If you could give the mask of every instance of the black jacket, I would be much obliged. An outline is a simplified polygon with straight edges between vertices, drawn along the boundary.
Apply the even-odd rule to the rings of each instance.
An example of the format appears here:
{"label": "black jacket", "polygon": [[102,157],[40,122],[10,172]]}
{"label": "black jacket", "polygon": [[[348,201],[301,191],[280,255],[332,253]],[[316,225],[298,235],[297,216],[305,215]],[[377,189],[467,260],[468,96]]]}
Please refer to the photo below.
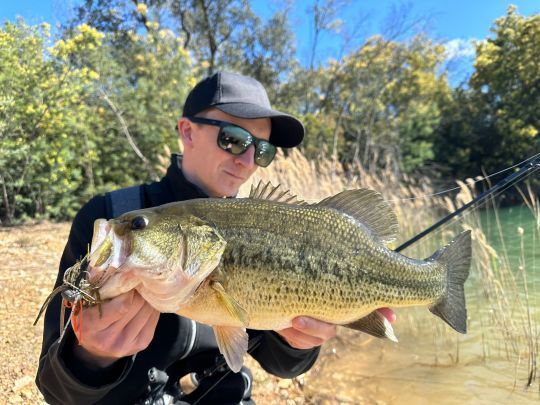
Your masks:
{"label": "black jacket", "polygon": [[[148,382],[147,372],[152,367],[167,371],[180,370],[184,372],[199,371],[211,366],[219,352],[211,328],[206,326],[192,321],[174,314],[161,314],[154,337],[148,348],[132,357],[121,359],[106,369],[93,370],[86,368],[72,356],[72,347],[77,342],[70,326],[63,338],[59,341],[59,324],[61,297],[57,296],[49,305],[45,317],[43,342],[36,382],[46,401],[51,404],[75,404],[98,403],[131,404],[137,401],[145,392]],[[251,354],[267,372],[290,379],[308,370],[316,360],[320,349],[300,350],[292,348],[274,332],[248,330],[250,338],[261,335],[261,343]],[[55,287],[61,284],[65,270],[86,254],[92,236],[94,219],[106,218],[110,208],[104,195],[93,197],[78,213],[73,222],[68,241],[61,259],[59,272]],[[151,207],[182,200],[207,197],[202,191],[184,178],[177,155],[173,155],[169,169],[161,181],[142,186],[143,208]],[[231,372],[229,377],[212,390],[212,396],[207,396],[205,402],[223,398],[227,391],[239,381]]]}

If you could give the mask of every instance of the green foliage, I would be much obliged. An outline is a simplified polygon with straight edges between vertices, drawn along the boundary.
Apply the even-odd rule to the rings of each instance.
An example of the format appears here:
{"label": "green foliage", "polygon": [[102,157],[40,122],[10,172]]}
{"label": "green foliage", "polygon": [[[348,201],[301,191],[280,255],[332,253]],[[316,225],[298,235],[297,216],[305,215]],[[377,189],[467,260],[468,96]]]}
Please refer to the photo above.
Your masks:
{"label": "green foliage", "polygon": [[540,114],[540,46],[540,15],[529,17],[518,16],[514,7],[510,7],[506,16],[496,20],[492,28],[494,37],[478,43],[474,74],[471,79],[469,90],[456,89],[453,94],[453,101],[446,108],[444,121],[437,140],[437,159],[449,165],[457,176],[472,176],[480,173],[482,168],[488,173],[500,170],[540,151]]}
{"label": "green foliage", "polygon": [[[98,75],[94,83],[94,95],[88,102],[95,112],[96,119],[92,120],[92,131],[100,136],[93,136],[93,149],[96,155],[94,178],[97,189],[103,191],[113,185],[126,185],[134,182],[147,181],[156,177],[153,167],[165,144],[171,146],[176,145],[175,123],[180,115],[187,92],[195,84],[191,72],[189,55],[181,46],[177,37],[169,30],[161,29],[156,25],[147,33],[142,35],[131,32],[122,49],[116,49],[114,40],[109,33],[105,38],[108,43],[92,54],[86,56],[80,63],[85,66],[92,66]],[[127,138],[133,141],[138,151],[137,154]]]}
{"label": "green foliage", "polygon": [[225,68],[249,75],[262,82],[267,87],[272,99],[276,98],[279,85],[285,75],[294,65],[294,35],[290,27],[287,6],[278,11],[264,23],[253,12],[249,0],[177,0],[172,2],[161,0],[147,0],[138,2],[131,0],[85,0],[83,5],[77,8],[77,17],[65,26],[68,31],[82,23],[88,24],[103,32],[115,34],[115,44],[117,49],[129,48],[131,33],[149,32],[157,26],[175,33],[183,48],[187,50],[195,62],[193,67],[195,75],[200,78]]}
{"label": "green foliage", "polygon": [[315,0],[308,6],[313,28],[308,67],[296,60],[289,2],[265,22],[252,11],[250,0],[85,0],[76,10],[76,17],[65,25],[60,39],[52,42],[47,24],[31,27],[21,21],[6,24],[0,30],[0,220],[2,224],[31,217],[69,218],[92,194],[156,178],[155,166],[165,144],[172,148],[177,144],[175,124],[189,89],[202,77],[217,70],[233,70],[256,78],[264,84],[275,107],[302,118],[308,132],[302,147],[309,158],[327,154],[347,165],[357,162],[374,172],[382,168],[413,173],[435,163],[450,169],[457,178],[497,171],[540,151],[539,135],[540,117],[540,16],[521,17],[512,6],[492,27],[493,36],[478,43],[474,74],[467,88],[450,88],[443,67],[445,57],[442,45],[421,34],[406,41],[380,35],[358,41],[358,37],[343,36],[341,57],[324,61],[319,40],[324,35],[340,35],[348,2],[339,0]]}
{"label": "green foliage", "polygon": [[50,36],[47,24],[37,27],[29,27],[20,20],[17,24],[7,23],[0,33],[0,119],[0,180],[3,196],[0,207],[1,222],[11,222],[15,217],[32,216],[72,216],[76,204],[74,198],[79,192],[82,173],[78,151],[84,147],[86,131],[83,124],[90,112],[84,102],[91,79],[91,72],[87,69],[74,69],[64,63],[75,50],[99,44],[100,38],[95,30],[89,29],[81,31],[79,37],[61,50],[63,44],[46,50],[46,42]]}
{"label": "green foliage", "polygon": [[[148,35],[140,36],[133,33],[128,47],[121,52],[115,47],[112,34],[105,35],[84,24],[70,31],[69,35],[47,48],[46,43],[49,39],[48,26],[30,27],[21,21],[16,24],[7,23],[0,33],[0,186],[2,191],[0,203],[0,218],[4,224],[25,216],[65,218],[71,217],[82,202],[97,192],[155,177],[152,169],[164,144],[176,145],[175,124],[188,90],[195,83],[191,73],[189,56],[172,33],[155,26]],[[133,144],[141,151],[142,158],[134,152]],[[126,141],[130,136],[133,146]]]}
{"label": "green foliage", "polygon": [[[324,142],[328,149],[345,161],[359,160],[365,163],[385,164],[389,156],[402,170],[411,171],[433,157],[432,136],[440,121],[440,105],[447,97],[449,90],[445,76],[437,73],[442,57],[442,48],[423,37],[417,37],[409,43],[399,43],[385,40],[381,37],[372,37],[358,49],[345,56],[342,61],[332,61],[327,68],[316,71],[299,73],[299,77],[306,77],[303,88],[308,92],[308,108],[312,114],[321,111],[330,127],[325,130],[315,129],[318,144]],[[306,147],[309,154],[311,139],[307,139]],[[311,129],[308,124],[308,131],[312,139]],[[326,139],[320,138],[324,132]]]}

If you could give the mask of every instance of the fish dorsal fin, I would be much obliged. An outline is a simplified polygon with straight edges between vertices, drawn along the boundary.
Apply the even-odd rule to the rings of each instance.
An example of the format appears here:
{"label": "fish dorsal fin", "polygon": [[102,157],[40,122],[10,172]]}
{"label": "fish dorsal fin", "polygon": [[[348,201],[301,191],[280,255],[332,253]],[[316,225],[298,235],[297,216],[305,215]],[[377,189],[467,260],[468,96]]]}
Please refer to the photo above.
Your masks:
{"label": "fish dorsal fin", "polygon": [[316,204],[315,206],[331,208],[347,214],[359,221],[368,228],[384,243],[389,243],[395,240],[398,230],[398,225],[397,218],[389,203],[384,200],[381,194],[373,190],[363,189],[348,190],[327,198]]}
{"label": "fish dorsal fin", "polygon": [[299,200],[297,196],[292,194],[289,190],[283,190],[280,184],[273,186],[271,182],[263,182],[261,179],[255,188],[252,183],[249,198],[254,199],[266,200],[271,201],[297,205],[307,205],[306,201]]}

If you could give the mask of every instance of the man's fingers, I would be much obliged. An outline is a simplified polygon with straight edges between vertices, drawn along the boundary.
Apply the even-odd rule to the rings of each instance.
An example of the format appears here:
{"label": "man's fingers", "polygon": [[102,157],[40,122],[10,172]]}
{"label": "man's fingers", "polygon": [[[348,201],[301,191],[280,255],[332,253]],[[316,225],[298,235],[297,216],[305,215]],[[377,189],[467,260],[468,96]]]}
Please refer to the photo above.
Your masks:
{"label": "man's fingers", "polygon": [[126,342],[129,342],[130,345],[137,346],[140,340],[140,336],[147,328],[151,327],[156,316],[159,316],[159,312],[152,307],[146,303],[130,321],[126,326],[122,333],[125,337]]}
{"label": "man's fingers", "polygon": [[293,320],[292,324],[293,328],[302,332],[307,335],[319,338],[325,341],[335,336],[336,334],[336,325],[321,321],[308,317],[303,316],[301,317],[297,317]]}
{"label": "man's fingers", "polygon": [[108,307],[104,309],[108,311],[115,310],[117,311],[117,316],[116,321],[109,325],[107,331],[124,329],[132,320],[143,308],[146,304],[146,302],[139,293],[135,291],[131,291],[130,293],[133,293],[132,299],[123,301],[116,304],[114,308]]}
{"label": "man's fingers", "polygon": [[379,308],[377,311],[383,315],[390,323],[394,323],[396,320],[396,316],[393,310],[385,307],[386,308]]}
{"label": "man's fingers", "polygon": [[[76,332],[80,343],[89,353],[107,359],[118,358],[133,354],[145,349],[152,340],[160,313],[152,307],[136,291],[132,291],[115,298],[103,305],[103,319],[96,315],[97,308],[91,308],[91,316],[95,318],[95,325],[87,320],[82,321],[86,329]],[[115,315],[106,316],[106,312],[115,311]]]}
{"label": "man's fingers", "polygon": [[91,330],[83,330],[83,333],[91,332],[98,332],[106,329],[124,317],[130,310],[135,297],[135,292],[133,290],[120,295],[102,304],[86,308],[83,308],[82,312],[80,315],[83,320],[82,326],[88,329],[91,328]]}
{"label": "man's fingers", "polygon": [[294,328],[288,328],[277,332],[293,347],[299,349],[309,349],[323,344],[324,340],[320,338],[314,336],[308,335]]}
{"label": "man's fingers", "polygon": [[321,321],[308,317],[298,317],[294,319],[293,318],[292,327],[279,331],[278,332],[291,346],[300,349],[309,349],[321,345],[329,339],[336,335],[336,325]]}
{"label": "man's fingers", "polygon": [[148,317],[144,327],[140,330],[134,343],[134,347],[137,348],[136,352],[146,349],[152,340],[154,336],[156,327],[160,317],[160,313],[156,310],[153,310]]}

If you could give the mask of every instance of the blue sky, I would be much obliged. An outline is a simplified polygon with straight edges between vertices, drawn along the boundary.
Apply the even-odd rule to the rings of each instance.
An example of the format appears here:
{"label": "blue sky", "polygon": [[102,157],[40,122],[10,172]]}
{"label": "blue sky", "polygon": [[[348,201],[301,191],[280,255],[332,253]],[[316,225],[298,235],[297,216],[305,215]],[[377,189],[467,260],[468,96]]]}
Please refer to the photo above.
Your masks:
{"label": "blue sky", "polygon": [[[507,7],[511,4],[517,5],[519,14],[530,15],[540,12],[540,0],[416,0],[412,2],[389,0],[351,0],[343,10],[343,27],[350,27],[362,19],[361,36],[366,37],[381,32],[385,19],[393,8],[408,6],[411,17],[422,17],[423,26],[431,37],[448,42],[447,48],[451,54],[462,58],[469,66],[474,56],[472,41],[482,39],[489,35],[489,29],[495,19],[505,14]],[[0,22],[7,20],[14,20],[17,15],[23,16],[28,23],[33,24],[45,21],[54,25],[66,19],[69,15],[73,5],[80,0],[0,0]],[[310,25],[306,10],[313,1],[307,0],[293,0],[293,6],[291,15],[296,34],[298,56],[302,62],[307,63],[310,39]],[[321,38],[319,50],[323,56],[319,62],[324,63],[325,57],[337,56],[336,37],[326,35]],[[253,9],[264,18],[270,15],[284,1],[252,1]],[[462,73],[466,75],[470,68],[464,67]]]}
{"label": "blue sky", "polygon": [[[393,6],[404,4],[412,5],[413,13],[423,15],[432,15],[432,28],[434,34],[448,39],[461,38],[483,38],[488,34],[490,26],[494,19],[504,14],[509,4],[517,5],[520,14],[529,15],[540,12],[540,0],[416,0],[412,2],[400,2],[393,0],[366,0],[358,1],[351,0],[349,5],[346,9],[347,18],[352,20],[362,13],[369,13],[371,22],[370,31],[376,31],[381,20]],[[0,0],[0,21],[12,20],[18,15],[22,15],[30,24],[45,21],[52,23],[60,21],[69,11],[70,5],[77,4],[79,0]],[[306,30],[305,15],[305,10],[312,1],[302,0],[293,0],[293,7],[294,13],[298,18],[298,27]],[[280,3],[271,1],[252,1],[255,10],[262,15],[266,15]]]}

